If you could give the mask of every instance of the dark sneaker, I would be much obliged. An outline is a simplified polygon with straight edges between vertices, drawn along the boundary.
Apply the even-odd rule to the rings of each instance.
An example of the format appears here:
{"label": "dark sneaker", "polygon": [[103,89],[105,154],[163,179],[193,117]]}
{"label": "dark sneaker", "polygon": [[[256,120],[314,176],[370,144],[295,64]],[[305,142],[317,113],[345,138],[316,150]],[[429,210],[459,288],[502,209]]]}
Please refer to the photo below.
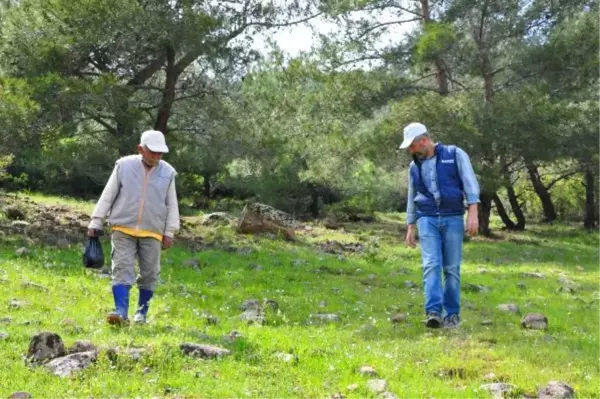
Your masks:
{"label": "dark sneaker", "polygon": [[425,322],[426,327],[431,328],[440,328],[442,325],[442,319],[440,314],[436,312],[431,312],[427,314],[426,324]]}
{"label": "dark sneaker", "polygon": [[107,323],[111,325],[120,326],[125,326],[129,325],[129,319],[123,317],[119,314],[115,312],[112,312],[108,314],[107,319]]}
{"label": "dark sneaker", "polygon": [[446,328],[456,328],[459,326],[460,322],[460,318],[458,314],[451,314],[453,315],[446,316],[443,321],[443,327]]}

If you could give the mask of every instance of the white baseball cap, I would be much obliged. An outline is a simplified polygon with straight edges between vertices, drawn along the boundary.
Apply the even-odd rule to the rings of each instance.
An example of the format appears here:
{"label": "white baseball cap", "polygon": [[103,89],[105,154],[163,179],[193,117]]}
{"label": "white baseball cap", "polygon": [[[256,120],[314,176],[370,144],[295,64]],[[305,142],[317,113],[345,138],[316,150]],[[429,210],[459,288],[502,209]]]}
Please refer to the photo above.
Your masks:
{"label": "white baseball cap", "polygon": [[427,129],[424,125],[420,123],[415,122],[411,123],[405,127],[403,132],[404,134],[404,139],[401,145],[400,144],[400,149],[404,149],[409,147],[415,138],[419,136],[427,133]]}
{"label": "white baseball cap", "polygon": [[168,153],[169,150],[166,144],[165,138],[162,132],[155,130],[150,130],[143,132],[141,136],[140,145],[145,146],[151,151],[155,152],[164,153]]}

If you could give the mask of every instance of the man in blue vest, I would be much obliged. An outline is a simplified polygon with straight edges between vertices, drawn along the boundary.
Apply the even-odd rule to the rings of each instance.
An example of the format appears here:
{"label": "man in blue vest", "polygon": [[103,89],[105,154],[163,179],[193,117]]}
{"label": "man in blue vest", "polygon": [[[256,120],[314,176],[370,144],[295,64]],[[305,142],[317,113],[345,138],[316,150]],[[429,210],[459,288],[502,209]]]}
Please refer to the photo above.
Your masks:
{"label": "man in blue vest", "polygon": [[[458,327],[460,320],[460,268],[463,238],[465,229],[464,215],[465,209],[464,202],[465,198],[468,208],[466,230],[471,237],[478,232],[478,220],[479,186],[468,156],[463,150],[455,146],[433,142],[425,126],[420,123],[412,123],[404,128],[404,140],[399,148],[408,149],[413,158],[409,168],[407,214],[408,228],[405,241],[410,248],[416,247],[415,225],[418,229],[422,255],[426,320],[426,326],[430,328],[438,328],[442,326],[449,328]],[[442,282],[442,271],[444,278]]]}

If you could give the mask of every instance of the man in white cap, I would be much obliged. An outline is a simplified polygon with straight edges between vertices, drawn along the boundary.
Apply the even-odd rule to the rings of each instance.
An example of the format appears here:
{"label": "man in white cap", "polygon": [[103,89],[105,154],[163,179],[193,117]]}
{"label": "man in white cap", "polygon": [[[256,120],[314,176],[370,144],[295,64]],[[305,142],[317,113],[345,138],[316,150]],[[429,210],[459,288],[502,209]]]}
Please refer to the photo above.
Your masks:
{"label": "man in white cap", "polygon": [[[112,230],[111,242],[112,248],[112,291],[116,310],[108,315],[107,322],[112,325],[126,325],[130,322],[128,317],[130,288],[136,281],[139,289],[138,307],[133,319],[137,323],[145,323],[150,302],[156,287],[160,270],[160,261],[161,249],[166,249],[172,246],[174,235],[179,228],[179,214],[175,183],[176,170],[160,157],[169,151],[164,136],[160,131],[150,130],[143,133],[137,149],[138,154],[124,157],[117,160],[111,175],[93,212],[88,229],[88,236],[94,236],[102,228],[104,220],[110,212],[109,220]],[[136,279],[134,265],[137,256],[139,267],[139,274]]]}
{"label": "man in white cap", "polygon": [[[460,321],[460,268],[463,238],[465,229],[464,216],[466,199],[468,210],[466,229],[469,235],[475,235],[478,230],[478,218],[479,186],[468,156],[463,150],[455,146],[433,142],[425,126],[420,123],[412,123],[404,128],[404,140],[399,148],[408,149],[413,158],[409,168],[407,211],[407,220],[408,228],[405,241],[409,247],[416,248],[415,225],[418,230],[422,256],[426,320],[426,327],[437,328],[443,326],[448,328],[457,327]],[[442,282],[442,271],[444,278]]]}

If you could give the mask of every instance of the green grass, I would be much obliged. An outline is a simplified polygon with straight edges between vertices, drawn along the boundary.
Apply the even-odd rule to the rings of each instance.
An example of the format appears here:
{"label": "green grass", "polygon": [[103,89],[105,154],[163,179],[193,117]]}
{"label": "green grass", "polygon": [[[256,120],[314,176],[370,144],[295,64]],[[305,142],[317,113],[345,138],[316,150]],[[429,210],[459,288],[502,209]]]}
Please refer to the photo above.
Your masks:
{"label": "green grass", "polygon": [[[5,236],[0,253],[0,319],[10,315],[13,321],[0,327],[10,337],[0,343],[0,398],[17,391],[28,391],[35,397],[328,397],[340,391],[346,397],[378,397],[367,388],[369,378],[356,373],[361,365],[371,365],[388,384],[388,390],[399,397],[491,397],[478,389],[492,371],[498,379],[518,386],[522,394],[534,395],[551,380],[561,380],[573,387],[578,397],[599,397],[598,233],[587,233],[572,225],[534,226],[519,234],[502,233],[500,240],[475,239],[465,244],[462,282],[490,286],[488,293],[462,292],[463,322],[459,330],[425,330],[424,325],[419,252],[404,247],[397,232],[402,217],[379,214],[379,223],[352,225],[344,231],[329,231],[316,225],[312,232],[303,232],[295,243],[250,237],[237,237],[229,228],[203,229],[198,232],[209,241],[228,242],[253,251],[240,253],[211,250],[193,253],[178,246],[163,254],[161,282],[150,310],[150,324],[117,329],[104,324],[104,315],[113,308],[109,280],[81,267],[81,249],[76,246],[62,250],[34,246],[26,258],[14,255],[20,243]],[[96,364],[68,379],[58,378],[42,368],[30,368],[22,361],[32,335],[41,331],[56,331],[69,347],[76,340],[87,339],[98,345],[147,348],[138,362],[122,355],[114,362],[102,350]],[[276,300],[280,312],[270,312],[265,326],[248,326],[239,320],[241,302],[251,298]],[[200,360],[184,356],[178,348],[182,342],[211,343],[231,349],[234,354],[219,360]],[[327,239],[363,243],[367,249],[363,255],[337,256],[318,252],[314,246]],[[523,313],[543,312],[549,319],[548,331],[526,331],[518,324]],[[340,314],[341,322],[330,325],[307,324],[310,313],[329,312]],[[560,272],[580,286],[574,294],[558,292]],[[515,303],[521,310],[521,315],[500,313],[496,308],[500,303]],[[389,318],[399,311],[408,314],[408,320],[394,327]],[[30,302],[21,309],[10,309],[7,304],[13,298]],[[231,343],[221,338],[236,329],[244,336]],[[48,287],[48,294],[22,284],[28,280]],[[521,278],[521,272],[543,272],[545,279]],[[218,325],[209,325],[202,315],[205,311],[219,318]],[[277,352],[294,354],[298,359],[287,362],[278,359]],[[183,265],[190,257],[199,260],[200,271]],[[408,279],[420,286],[411,290],[404,285]],[[460,370],[459,376],[447,376],[451,369]],[[493,320],[493,326],[481,326],[482,320]],[[66,318],[74,320],[75,326],[62,324]],[[518,288],[517,282],[525,282],[527,289]],[[350,384],[358,384],[357,390],[347,390]],[[109,241],[103,245],[108,256]]]}
{"label": "green grass", "polygon": [[96,204],[94,200],[87,201],[80,199],[69,197],[58,197],[36,192],[29,192],[25,193],[12,193],[8,195],[18,196],[18,198],[24,198],[43,205],[58,205],[67,206],[75,210],[91,214]]}

